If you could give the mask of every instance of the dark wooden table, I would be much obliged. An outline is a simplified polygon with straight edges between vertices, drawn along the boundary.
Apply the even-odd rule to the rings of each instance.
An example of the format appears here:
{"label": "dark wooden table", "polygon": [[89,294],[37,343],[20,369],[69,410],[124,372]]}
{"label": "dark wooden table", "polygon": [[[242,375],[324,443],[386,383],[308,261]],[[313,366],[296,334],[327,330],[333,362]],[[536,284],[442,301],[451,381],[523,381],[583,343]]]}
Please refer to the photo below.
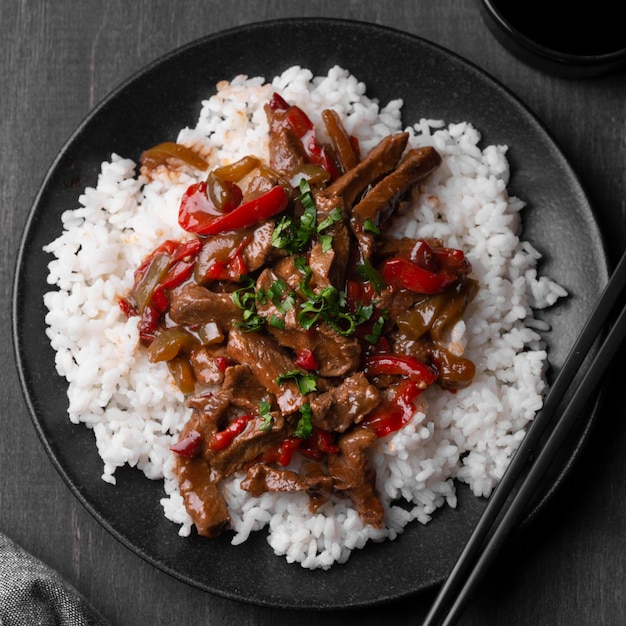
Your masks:
{"label": "dark wooden table", "polygon": [[[83,509],[54,470],[37,438],[19,388],[10,335],[11,287],[18,241],[37,188],[60,147],[86,114],[112,89],[147,63],[182,44],[212,32],[250,22],[288,16],[325,16],[363,20],[403,29],[449,48],[485,69],[524,100],[554,136],[588,192],[613,262],[626,244],[626,76],[624,72],[585,81],[554,78],[527,67],[504,51],[483,25],[475,0],[350,1],[278,0],[267,2],[195,0],[176,2],[169,0],[74,0],[59,2],[27,0],[0,3],[0,221],[2,280],[0,362],[2,382],[2,430],[0,436],[0,530],[62,574],[115,625],[156,624],[342,624],[349,620],[366,624],[418,624],[430,598],[422,596],[388,606],[351,612],[295,613],[241,604],[194,589],[153,568],[114,539]],[[624,417],[622,376],[611,378],[606,406],[569,478],[536,522],[501,555],[461,622],[466,625],[617,625],[626,623],[626,421]]]}

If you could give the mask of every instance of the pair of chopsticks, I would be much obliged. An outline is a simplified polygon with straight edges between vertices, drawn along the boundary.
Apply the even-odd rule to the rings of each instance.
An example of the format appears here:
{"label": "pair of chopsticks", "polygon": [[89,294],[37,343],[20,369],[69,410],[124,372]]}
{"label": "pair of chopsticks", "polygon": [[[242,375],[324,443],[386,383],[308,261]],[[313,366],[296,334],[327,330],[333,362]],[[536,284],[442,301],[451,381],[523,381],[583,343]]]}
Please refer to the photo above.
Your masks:
{"label": "pair of chopsticks", "polygon": [[[481,579],[510,535],[518,526],[550,463],[599,384],[613,358],[626,337],[626,307],[625,305],[589,364],[581,369],[598,336],[606,327],[615,312],[617,302],[626,284],[626,252],[620,260],[546,397],[543,406],[512,459],[506,472],[491,496],[488,504],[469,540],[438,594],[422,626],[450,626],[457,622]],[[564,399],[577,375],[582,376],[565,407],[561,408]],[[545,441],[540,447],[540,439],[545,432]]]}

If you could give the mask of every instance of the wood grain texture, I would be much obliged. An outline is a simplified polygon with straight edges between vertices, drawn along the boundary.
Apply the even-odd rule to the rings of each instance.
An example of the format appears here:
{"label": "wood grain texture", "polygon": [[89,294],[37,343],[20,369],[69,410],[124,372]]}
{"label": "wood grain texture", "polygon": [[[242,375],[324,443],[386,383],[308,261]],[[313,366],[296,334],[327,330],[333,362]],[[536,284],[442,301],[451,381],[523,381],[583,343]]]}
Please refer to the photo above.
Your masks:
{"label": "wood grain texture", "polygon": [[[552,78],[525,66],[505,52],[484,28],[475,0],[393,1],[272,0],[265,2],[196,0],[170,1],[73,0],[62,2],[22,0],[0,3],[0,262],[2,267],[0,319],[0,369],[3,382],[0,445],[0,530],[57,570],[116,625],[169,624],[208,624],[212,626],[344,624],[348,619],[361,624],[416,624],[426,611],[423,597],[373,609],[318,614],[279,611],[240,604],[193,589],[154,569],[117,542],[77,502],[56,473],[37,439],[19,388],[11,344],[10,321],[11,287],[19,238],[36,191],[57,152],[86,114],[111,90],[157,57],[201,36],[244,23],[281,17],[304,16],[340,17],[373,22],[409,31],[450,49],[489,72],[526,102],[551,132],[580,177],[594,205],[612,260],[626,245],[626,83],[624,73],[586,81]],[[615,375],[606,410],[570,478],[541,517],[503,553],[461,621],[463,625],[614,625],[626,623],[626,484],[626,423],[619,381]]]}

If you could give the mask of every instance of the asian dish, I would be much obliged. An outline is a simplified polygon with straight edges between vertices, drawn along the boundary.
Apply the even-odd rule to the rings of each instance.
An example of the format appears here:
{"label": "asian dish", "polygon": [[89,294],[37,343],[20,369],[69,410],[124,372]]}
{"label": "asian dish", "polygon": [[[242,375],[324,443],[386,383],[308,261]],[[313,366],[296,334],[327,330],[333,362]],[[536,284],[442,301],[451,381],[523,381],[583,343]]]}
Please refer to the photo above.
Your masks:
{"label": "asian dish", "polygon": [[54,257],[49,266],[46,321],[58,371],[68,382],[68,417],[93,429],[106,481],[115,485],[115,469],[127,464],[164,483],[163,511],[185,537],[194,532],[208,539],[227,534],[236,545],[263,528],[274,552],[309,569],[329,568],[369,542],[396,538],[413,519],[426,524],[440,506],[456,506],[456,481],[466,482],[477,497],[489,496],[542,403],[547,355],[540,332],[549,330],[533,313],[554,303],[566,292],[550,278],[538,275],[539,252],[521,238],[522,200],[508,195],[507,146],[481,146],[480,132],[467,121],[401,120],[402,100],[382,104],[367,96],[365,84],[338,65],[319,77],[303,67],[292,67],[270,80],[242,75],[221,83],[203,103],[196,125],[154,146],[144,146],[137,161],[115,154],[103,164],[96,186],[84,190],[78,205],[63,214],[63,234],[44,248]]}

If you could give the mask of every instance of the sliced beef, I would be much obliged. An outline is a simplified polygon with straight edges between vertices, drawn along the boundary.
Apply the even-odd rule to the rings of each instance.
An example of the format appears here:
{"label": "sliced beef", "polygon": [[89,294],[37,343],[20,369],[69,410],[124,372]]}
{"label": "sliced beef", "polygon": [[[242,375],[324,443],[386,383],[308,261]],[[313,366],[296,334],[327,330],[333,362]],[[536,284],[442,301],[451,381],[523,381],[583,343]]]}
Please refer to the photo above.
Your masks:
{"label": "sliced beef", "polygon": [[227,446],[208,455],[207,459],[211,469],[211,474],[214,480],[221,480],[243,469],[250,463],[254,461],[269,449],[276,446],[286,438],[292,431],[280,412],[275,412],[269,429],[263,418],[253,417],[247,424],[243,432],[236,436]]}
{"label": "sliced beef", "polygon": [[326,324],[321,322],[316,328],[314,354],[319,366],[318,372],[322,376],[331,378],[348,375],[357,370],[360,364],[361,348],[358,338],[351,336],[346,336],[339,334]]}
{"label": "sliced beef", "polygon": [[219,345],[215,346],[211,345],[202,345],[192,350],[189,356],[189,360],[193,368],[196,380],[201,383],[207,385],[221,384],[224,380],[226,353],[225,346]]}
{"label": "sliced beef", "polygon": [[351,256],[351,230],[345,221],[335,223],[322,232],[331,237],[331,248],[325,251],[321,243],[314,244],[309,254],[309,262],[317,287],[322,288],[332,285],[341,291],[344,287]]}
{"label": "sliced beef", "polygon": [[332,265],[335,258],[334,247],[325,252],[321,243],[316,243],[311,248],[308,259],[308,264],[311,269],[313,282],[314,287],[318,289],[327,287],[333,284],[330,277]]}
{"label": "sliced beef", "polygon": [[298,257],[289,255],[279,260],[274,264],[272,269],[275,276],[286,284],[292,290],[297,290],[304,276],[302,272],[298,268],[296,264],[296,260]]}
{"label": "sliced beef", "polygon": [[350,337],[339,334],[326,323],[318,323],[315,328],[315,332],[306,331],[299,326],[284,329],[268,327],[269,331],[279,344],[297,351],[308,349],[312,352],[318,364],[317,372],[320,376],[332,378],[347,375],[355,371],[360,366],[361,347],[359,341],[356,337]]}
{"label": "sliced beef", "polygon": [[403,197],[412,186],[425,178],[438,168],[441,162],[441,157],[433,147],[423,147],[409,150],[396,169],[395,169],[372,187],[352,209],[352,217],[355,222],[362,224],[368,219],[377,222],[379,217],[384,222],[393,212],[398,200]]}
{"label": "sliced beef", "polygon": [[245,364],[229,366],[224,373],[224,379],[222,390],[229,393],[232,405],[246,410],[251,412],[258,411],[260,402],[264,401],[271,402],[271,396],[267,390],[257,379],[253,374],[249,365]]}
{"label": "sliced beef", "polygon": [[299,287],[292,287],[280,278],[270,269],[267,268],[262,271],[257,280],[256,285],[256,289],[257,293],[261,293],[265,296],[256,302],[256,312],[267,320],[271,320],[275,324],[277,320],[280,320],[286,329],[293,329],[300,328],[297,319],[297,312],[294,301],[294,290]]}
{"label": "sliced beef", "polygon": [[269,105],[265,105],[265,110],[269,125],[269,146],[270,164],[272,168],[281,174],[288,175],[299,167],[307,162],[307,157],[301,142],[289,127],[285,124],[285,115],[286,111],[283,109],[272,109]]}
{"label": "sliced beef", "polygon": [[214,321],[223,333],[227,333],[232,326],[242,320],[241,310],[235,303],[229,293],[217,293],[199,285],[190,283],[176,289],[172,292],[169,316],[176,324],[190,326],[205,324]]}
{"label": "sliced beef", "polygon": [[361,371],[343,380],[339,385],[319,395],[311,401],[312,417],[312,424],[327,431],[345,432],[351,425],[360,423],[364,416],[368,414],[378,406],[381,400],[381,395],[378,389],[370,383]]}
{"label": "sliced beef", "polygon": [[[208,437],[216,428],[222,416],[229,406],[231,399],[230,393],[227,390],[221,389],[216,392],[209,392],[189,398],[187,402],[187,406],[193,409],[193,417],[197,419],[203,418],[200,424],[203,429],[203,434]],[[209,433],[206,429],[209,424],[214,425]]]}
{"label": "sliced beef", "polygon": [[235,254],[240,254],[248,272],[253,272],[263,266],[273,251],[271,244],[271,239],[274,228],[274,220],[268,220],[251,227],[234,232],[220,233],[207,238],[204,242],[203,246],[196,259],[194,270],[194,278],[197,283],[203,285],[212,282],[211,270],[216,263],[225,264],[231,262]]}
{"label": "sliced beef", "polygon": [[255,332],[244,332],[234,326],[230,332],[227,345],[227,353],[231,358],[240,363],[247,363],[255,377],[270,393],[275,395],[280,409],[286,414],[290,414],[298,410],[305,402],[305,398],[300,392],[296,383],[290,379],[279,383],[278,378],[283,374],[299,370],[290,354],[275,341],[273,337]]}
{"label": "sliced beef", "polygon": [[368,448],[373,444],[377,437],[374,431],[362,427],[358,427],[347,432],[340,437],[338,443],[341,453],[328,456],[328,471],[335,481],[335,489],[344,493],[350,498],[364,523],[371,525],[376,528],[381,528],[383,524],[384,510],[381,502],[377,494],[375,485],[376,477],[375,471],[370,465],[367,452]]}
{"label": "sliced beef", "polygon": [[402,160],[398,167],[373,186],[352,209],[350,224],[357,240],[362,259],[371,259],[375,246],[375,236],[364,227],[370,222],[379,226],[389,219],[395,210],[400,200],[404,198],[411,187],[431,174],[441,163],[441,158],[434,148],[430,147],[411,149]]}
{"label": "sliced beef", "polygon": [[208,537],[217,537],[229,525],[230,517],[225,501],[219,490],[218,485],[212,480],[210,468],[204,460],[199,458],[187,459],[183,458],[179,463],[178,470],[179,487],[187,511],[191,517],[197,529],[198,534]]}
{"label": "sliced beef", "polygon": [[354,167],[338,178],[325,189],[316,195],[316,206],[319,202],[327,208],[334,204],[341,203],[342,208],[349,210],[360,195],[371,185],[394,168],[398,162],[408,142],[408,133],[403,132],[388,136],[382,140]]}
{"label": "sliced beef", "polygon": [[329,496],[333,489],[333,478],[323,474],[311,475],[301,474],[290,470],[275,468],[264,463],[257,463],[250,468],[241,483],[241,488],[248,492],[253,496],[258,497],[266,492],[296,492],[305,491],[314,496],[325,495]]}
{"label": "sliced beef", "polygon": [[242,253],[246,266],[249,272],[255,271],[264,265],[271,254],[273,250],[271,243],[272,234],[274,230],[274,220],[269,220],[260,224],[253,228],[252,236],[247,245],[243,248]]}
{"label": "sliced beef", "polygon": [[181,432],[180,440],[184,439],[193,429],[201,434],[201,447],[196,455],[190,457],[176,455],[176,472],[178,476],[179,487],[187,510],[193,521],[199,534],[208,537],[216,537],[229,525],[230,517],[225,502],[212,475],[211,470],[204,457],[205,444],[217,429],[217,420],[228,405],[228,395],[208,395],[198,396],[189,402],[194,409],[191,417]]}
{"label": "sliced beef", "polygon": [[407,237],[387,237],[381,236],[377,250],[378,257],[382,258],[398,256],[414,260],[414,251],[421,241],[425,241],[431,248],[442,247],[444,242],[440,239],[434,238],[427,238],[418,240]]}

